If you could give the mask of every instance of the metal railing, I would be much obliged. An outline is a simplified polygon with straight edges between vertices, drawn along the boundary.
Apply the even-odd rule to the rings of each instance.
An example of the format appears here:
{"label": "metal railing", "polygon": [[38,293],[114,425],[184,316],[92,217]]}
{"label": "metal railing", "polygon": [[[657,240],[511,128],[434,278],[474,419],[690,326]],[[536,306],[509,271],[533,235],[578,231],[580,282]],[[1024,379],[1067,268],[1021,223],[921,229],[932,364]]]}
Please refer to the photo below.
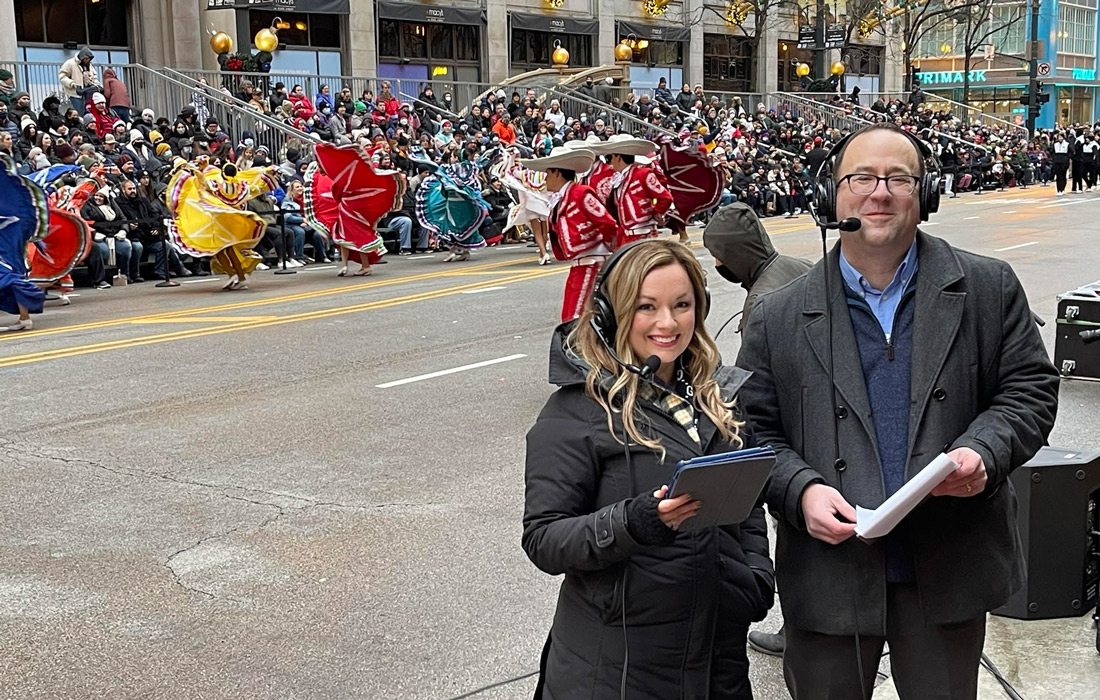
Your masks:
{"label": "metal railing", "polygon": [[793,93],[778,92],[764,95],[764,104],[769,109],[774,109],[778,113],[790,111],[793,115],[815,120],[831,129],[854,131],[870,124],[871,122],[824,101]]}
{"label": "metal railing", "polygon": [[156,105],[153,110],[173,120],[186,106],[195,107],[201,125],[209,116],[217,119],[220,130],[225,131],[237,144],[246,132],[251,133],[256,146],[265,145],[277,162],[287,146],[294,145],[302,152],[311,151],[314,142],[310,137],[272,117],[264,114],[218,89],[187,78],[169,69],[154,70],[140,65],[130,65],[131,94],[140,94],[145,105]]}
{"label": "metal railing", "polygon": [[[923,92],[925,108],[938,112],[945,112],[969,125],[981,125],[996,129],[1004,129],[1007,135],[1014,133],[1025,138],[1030,137],[1026,127],[1000,117],[987,113],[976,107],[958,102],[934,93]],[[861,110],[876,115],[874,121],[882,120],[877,113],[871,112],[870,107],[880,98],[887,107],[893,101],[908,103],[909,93],[897,92],[878,92],[876,93],[861,93],[860,98],[864,105]]]}

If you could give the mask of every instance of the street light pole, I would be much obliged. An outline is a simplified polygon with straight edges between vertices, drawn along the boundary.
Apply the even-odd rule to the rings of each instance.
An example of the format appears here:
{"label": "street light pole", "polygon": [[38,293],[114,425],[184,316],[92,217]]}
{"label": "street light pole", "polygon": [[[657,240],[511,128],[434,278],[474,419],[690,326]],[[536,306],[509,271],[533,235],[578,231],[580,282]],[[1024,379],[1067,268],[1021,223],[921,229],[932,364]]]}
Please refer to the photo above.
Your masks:
{"label": "street light pole", "polygon": [[1040,0],[1028,0],[1030,7],[1030,58],[1028,70],[1029,75],[1028,96],[1027,128],[1030,135],[1034,136],[1037,118],[1041,107],[1038,95],[1037,75],[1039,58],[1038,22],[1039,18]]}
{"label": "street light pole", "polygon": [[813,74],[816,79],[821,80],[828,76],[827,51],[825,47],[826,35],[826,0],[816,0],[815,41],[814,72]]}

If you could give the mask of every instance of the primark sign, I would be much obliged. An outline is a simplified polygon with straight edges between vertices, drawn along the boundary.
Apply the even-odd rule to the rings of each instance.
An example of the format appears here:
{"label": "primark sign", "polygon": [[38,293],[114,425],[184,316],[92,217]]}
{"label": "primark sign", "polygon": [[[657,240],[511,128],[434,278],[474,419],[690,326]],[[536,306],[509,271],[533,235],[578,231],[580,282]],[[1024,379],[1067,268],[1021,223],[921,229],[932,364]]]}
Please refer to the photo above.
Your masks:
{"label": "primark sign", "polygon": [[[922,85],[944,84],[959,84],[963,83],[966,72],[962,71],[943,71],[933,72],[921,71],[920,76],[920,81]],[[986,70],[971,70],[969,73],[969,82],[974,83],[986,82]]]}

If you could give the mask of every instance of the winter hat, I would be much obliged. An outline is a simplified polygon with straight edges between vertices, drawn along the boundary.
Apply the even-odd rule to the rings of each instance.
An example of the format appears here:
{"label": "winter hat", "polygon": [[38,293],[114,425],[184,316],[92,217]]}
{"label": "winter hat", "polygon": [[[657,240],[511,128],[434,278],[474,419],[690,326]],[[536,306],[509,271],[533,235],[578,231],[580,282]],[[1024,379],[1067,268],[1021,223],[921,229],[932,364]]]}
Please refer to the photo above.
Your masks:
{"label": "winter hat", "polygon": [[12,72],[6,69],[0,69],[0,81],[6,81],[12,78],[13,76]]}
{"label": "winter hat", "polygon": [[151,130],[149,133],[149,141],[154,145],[156,145],[163,141],[163,137],[159,130]]}
{"label": "winter hat", "polygon": [[144,141],[144,137],[140,130],[132,129],[129,133],[129,142],[131,145],[140,142]]}
{"label": "winter hat", "polygon": [[210,117],[206,120],[205,125],[208,127],[212,125],[217,126],[218,124],[218,120],[214,117]]}
{"label": "winter hat", "polygon": [[163,142],[156,145],[155,152],[158,157],[163,156],[170,151],[170,147],[167,143],[163,143]]}
{"label": "winter hat", "polygon": [[103,94],[99,92],[94,92],[92,98],[93,104],[106,104],[107,100]]}
{"label": "winter hat", "polygon": [[33,126],[37,128],[37,124],[33,118],[25,114],[20,121],[20,129],[21,131],[25,130],[28,126]]}
{"label": "winter hat", "polygon": [[133,158],[130,156],[125,154],[120,156],[118,161],[120,166],[129,163],[133,162]]}
{"label": "winter hat", "polygon": [[155,114],[152,109],[146,108],[141,113],[142,118],[151,121],[155,118]]}
{"label": "winter hat", "polygon": [[49,168],[51,164],[47,156],[40,154],[34,158],[34,166],[36,170],[40,170]]}
{"label": "winter hat", "polygon": [[63,160],[74,155],[74,150],[69,144],[63,141],[58,141],[55,146],[55,153],[58,158]]}

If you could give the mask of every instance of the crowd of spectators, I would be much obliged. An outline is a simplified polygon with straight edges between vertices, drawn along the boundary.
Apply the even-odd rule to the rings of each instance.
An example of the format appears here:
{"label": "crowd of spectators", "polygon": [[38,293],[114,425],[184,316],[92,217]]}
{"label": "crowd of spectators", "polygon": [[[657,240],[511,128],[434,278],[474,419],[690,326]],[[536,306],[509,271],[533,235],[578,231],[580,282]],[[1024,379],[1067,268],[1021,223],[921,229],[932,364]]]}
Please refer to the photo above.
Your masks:
{"label": "crowd of spectators", "polygon": [[[301,85],[229,76],[223,86],[201,86],[177,115],[158,114],[147,105],[133,106],[126,85],[112,69],[98,70],[92,52],[84,48],[59,70],[59,90],[34,107],[7,70],[0,70],[0,148],[27,176],[63,163],[81,167],[77,176],[94,177],[100,188],[82,214],[93,224],[97,246],[87,263],[91,284],[105,288],[106,238],[112,238],[118,270],[132,282],[141,281],[143,256],[153,256],[157,275],[205,273],[201,260],[189,262],[163,243],[164,189],[176,158],[206,158],[215,166],[276,167],[282,188],[252,205],[257,212],[291,232],[286,240],[265,239],[260,248],[272,265],[277,254],[294,266],[337,257],[327,242],[301,218],[302,182],[316,141],[361,145],[381,166],[406,172],[409,185],[402,206],[381,223],[396,236],[393,245],[407,255],[433,246],[415,219],[415,191],[424,170],[415,160],[492,162],[501,149],[514,147],[526,156],[540,156],[570,140],[627,131],[655,139],[670,138],[705,155],[728,176],[721,202],[746,201],[761,216],[798,216],[807,209],[815,173],[831,147],[848,131],[816,110],[768,108],[707,95],[702,86],[684,85],[675,93],[662,81],[655,90],[625,93],[606,81],[587,80],[561,99],[535,89],[487,91],[471,104],[456,104],[448,91],[438,95],[426,84],[415,98],[399,99],[385,79],[355,96],[347,85],[323,85],[317,95],[307,95]],[[1100,147],[1092,124],[1039,132],[1031,139],[1023,129],[970,122],[933,104],[919,87],[906,97],[863,105],[858,91],[819,98],[832,115],[848,114],[864,121],[892,121],[926,142],[942,163],[945,193],[1051,182],[1060,162],[1072,161],[1076,191],[1095,188]],[[218,91],[302,133],[300,138],[286,139],[275,154],[257,138],[268,120],[256,119],[254,129],[235,133],[211,114],[208,102]],[[526,232],[502,231],[513,196],[486,166],[482,172],[485,196],[494,209],[482,234],[492,243],[526,241]],[[1052,148],[1059,135],[1072,146],[1069,150]]]}

